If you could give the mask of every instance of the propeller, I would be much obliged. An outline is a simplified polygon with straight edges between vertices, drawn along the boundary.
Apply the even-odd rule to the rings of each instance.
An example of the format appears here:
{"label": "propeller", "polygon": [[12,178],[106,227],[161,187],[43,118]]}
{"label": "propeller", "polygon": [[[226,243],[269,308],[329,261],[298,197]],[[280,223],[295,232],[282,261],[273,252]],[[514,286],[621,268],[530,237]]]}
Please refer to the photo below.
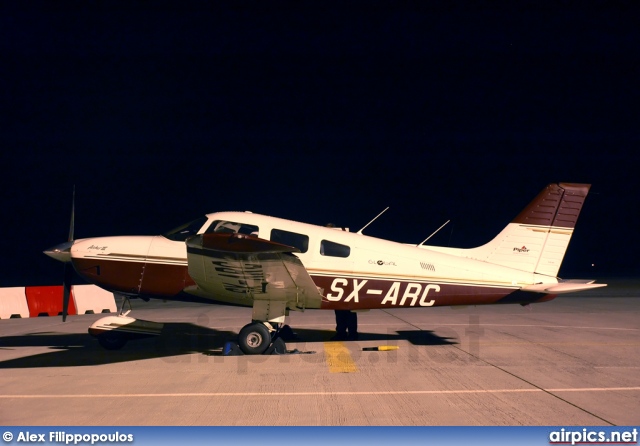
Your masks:
{"label": "propeller", "polygon": [[[63,289],[63,298],[62,319],[65,323],[67,318],[71,289],[71,282],[73,275],[73,266],[68,262],[64,262]],[[74,239],[75,195],[75,184],[73,188],[72,204],[70,222],[70,227],[68,240],[69,252]]]}
{"label": "propeller", "polygon": [[46,255],[64,263],[63,288],[62,302],[63,306],[62,311],[62,317],[64,323],[67,317],[71,290],[71,282],[74,274],[72,265],[71,264],[71,248],[74,243],[74,229],[75,207],[75,186],[74,184],[73,191],[69,234],[67,242],[55,246],[44,251]]}

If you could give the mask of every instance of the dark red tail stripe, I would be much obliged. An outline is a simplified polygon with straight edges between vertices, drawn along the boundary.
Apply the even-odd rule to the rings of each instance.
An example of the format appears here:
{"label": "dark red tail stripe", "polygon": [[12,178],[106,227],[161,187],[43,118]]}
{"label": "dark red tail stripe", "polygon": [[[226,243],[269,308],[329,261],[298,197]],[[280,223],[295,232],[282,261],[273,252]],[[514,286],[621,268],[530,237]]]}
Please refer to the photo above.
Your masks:
{"label": "dark red tail stripe", "polygon": [[589,191],[590,184],[583,184],[562,183],[558,184],[550,184],[511,222],[521,224],[527,224],[545,226],[556,226],[574,228],[585,199]]}

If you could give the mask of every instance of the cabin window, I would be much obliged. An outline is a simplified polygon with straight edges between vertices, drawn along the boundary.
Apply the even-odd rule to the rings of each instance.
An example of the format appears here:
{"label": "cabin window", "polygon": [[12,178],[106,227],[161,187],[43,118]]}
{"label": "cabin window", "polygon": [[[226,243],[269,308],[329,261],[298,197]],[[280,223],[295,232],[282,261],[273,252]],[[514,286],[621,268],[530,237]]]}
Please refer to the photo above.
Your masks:
{"label": "cabin window", "polygon": [[215,220],[206,231],[206,233],[238,233],[248,235],[252,235],[257,236],[259,231],[258,226],[248,224],[219,220]]}
{"label": "cabin window", "polygon": [[278,229],[273,229],[271,232],[271,236],[270,240],[279,243],[289,246],[292,246],[297,248],[303,253],[307,252],[308,248],[309,241],[309,237],[306,235]]}
{"label": "cabin window", "polygon": [[202,217],[182,225],[163,234],[163,236],[170,240],[177,241],[185,241],[189,237],[198,233],[198,232],[208,220],[207,217]]}
{"label": "cabin window", "polygon": [[321,241],[320,251],[321,255],[325,256],[340,257],[345,258],[350,255],[350,247],[348,246],[326,240]]}

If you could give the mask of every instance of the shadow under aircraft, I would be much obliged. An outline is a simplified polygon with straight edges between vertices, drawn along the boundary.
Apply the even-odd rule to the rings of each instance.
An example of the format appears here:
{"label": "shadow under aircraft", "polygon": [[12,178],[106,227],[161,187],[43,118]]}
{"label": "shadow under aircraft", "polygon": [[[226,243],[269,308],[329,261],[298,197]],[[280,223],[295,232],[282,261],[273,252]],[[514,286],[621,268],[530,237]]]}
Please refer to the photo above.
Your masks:
{"label": "shadow under aircraft", "polygon": [[[188,323],[164,323],[159,335],[135,340],[116,352],[102,349],[96,339],[87,334],[73,333],[40,332],[18,336],[8,336],[0,338],[0,350],[11,350],[22,347],[47,347],[48,351],[34,355],[0,361],[0,369],[92,366],[159,358],[174,358],[194,354],[200,354],[208,356],[221,356],[226,343],[237,339],[237,334],[229,331],[220,331]],[[383,334],[361,332],[359,341],[349,341],[345,343],[350,346],[360,341],[396,342],[404,340],[415,346],[439,346],[454,345],[459,342],[451,338],[439,336],[432,331],[410,330]],[[335,332],[331,330],[299,329],[294,334],[294,338],[299,348],[305,348],[309,342],[327,342]],[[296,349],[287,353],[316,353],[311,351],[300,351]]]}

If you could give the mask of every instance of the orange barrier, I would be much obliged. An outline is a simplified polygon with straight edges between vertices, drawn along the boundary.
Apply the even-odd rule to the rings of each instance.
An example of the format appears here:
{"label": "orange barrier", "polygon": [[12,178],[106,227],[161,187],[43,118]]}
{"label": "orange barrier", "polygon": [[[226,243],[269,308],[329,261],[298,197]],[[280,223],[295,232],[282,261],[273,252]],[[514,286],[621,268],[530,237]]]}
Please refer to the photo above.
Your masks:
{"label": "orange barrier", "polygon": [[29,318],[29,310],[26,299],[25,292],[25,287],[12,287],[8,288],[0,288],[0,319],[19,318]]}
{"label": "orange barrier", "polygon": [[[26,298],[29,311],[29,317],[48,316],[56,316],[62,314],[63,286],[40,286],[38,287],[26,287]],[[73,315],[77,314],[72,291],[69,305],[68,314]]]}

